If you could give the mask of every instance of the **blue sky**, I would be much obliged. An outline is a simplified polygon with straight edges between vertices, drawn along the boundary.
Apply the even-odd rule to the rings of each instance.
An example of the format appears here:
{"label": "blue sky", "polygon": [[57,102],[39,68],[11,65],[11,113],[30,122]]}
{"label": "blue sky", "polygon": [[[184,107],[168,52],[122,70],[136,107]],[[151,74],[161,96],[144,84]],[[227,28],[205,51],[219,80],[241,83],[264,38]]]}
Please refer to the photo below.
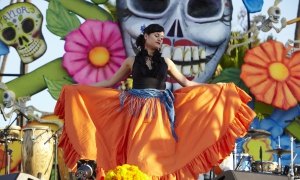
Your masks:
{"label": "blue sky", "polygon": [[[34,70],[48,62],[60,57],[64,54],[64,42],[58,37],[49,32],[45,25],[46,25],[45,17],[47,6],[48,8],[48,2],[43,0],[32,0],[32,3],[36,5],[42,12],[44,16],[44,20],[42,30],[46,42],[48,47],[46,53],[42,57],[35,61],[29,64],[28,69],[29,73]],[[41,110],[51,112],[53,111],[56,102],[45,89],[44,91],[32,96],[30,101],[27,102],[27,105],[32,105]],[[284,0],[277,6],[281,8],[282,17],[286,17],[287,21],[296,18],[297,12],[297,8],[299,5],[299,0]],[[278,34],[273,30],[272,30],[267,33],[260,32],[259,38],[262,40],[266,39],[271,33],[275,36],[278,41],[285,43],[287,39],[293,39],[295,31],[295,24],[291,24],[293,25],[289,25]],[[11,73],[15,74],[19,73],[20,67],[20,59],[14,48],[10,48],[10,52],[4,73]],[[233,14],[232,27],[235,30],[241,29],[237,20],[237,15],[241,8],[245,8],[244,7],[242,0],[233,0],[234,10]],[[262,11],[256,14],[262,14],[267,16],[267,12],[268,8],[274,4],[274,0],[265,0],[264,5]],[[9,4],[11,0],[0,0],[0,9],[1,9]],[[0,116],[0,127],[6,126],[9,122],[5,122]],[[3,77],[3,82],[7,82],[17,77]],[[274,26],[279,27],[282,25],[279,23]],[[15,117],[15,114],[11,119],[12,121]],[[2,62],[2,58],[0,58],[0,63]],[[251,14],[250,15],[251,17],[255,14]]]}

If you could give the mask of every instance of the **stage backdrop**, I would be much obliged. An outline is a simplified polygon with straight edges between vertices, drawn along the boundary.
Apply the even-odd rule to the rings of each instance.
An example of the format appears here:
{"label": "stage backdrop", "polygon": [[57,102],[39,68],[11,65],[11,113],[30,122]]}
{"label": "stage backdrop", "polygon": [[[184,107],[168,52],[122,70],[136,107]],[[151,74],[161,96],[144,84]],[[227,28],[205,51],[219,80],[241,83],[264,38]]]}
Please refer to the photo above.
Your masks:
{"label": "stage backdrop", "polygon": [[[46,13],[42,14],[36,6],[30,3],[17,3],[4,7],[0,12],[0,51],[1,55],[7,54],[10,46],[16,49],[20,57],[20,61],[29,64],[40,59],[47,50],[47,46],[42,33],[41,24],[45,16],[46,30],[61,38],[65,43],[63,54],[58,54],[56,58],[31,72],[6,83],[7,89],[0,89],[1,95],[8,89],[15,93],[15,102],[21,97],[30,96],[47,89],[53,98],[57,99],[63,85],[76,83],[87,84],[110,78],[118,69],[126,57],[135,55],[137,51],[134,43],[142,28],[153,23],[161,24],[165,29],[165,36],[161,51],[164,57],[172,58],[179,71],[192,81],[203,83],[233,82],[252,96],[254,100],[248,104],[258,113],[250,128],[268,131],[271,136],[263,138],[241,139],[237,140],[237,153],[250,153],[255,161],[259,161],[260,149],[264,161],[277,161],[277,155],[265,151],[279,148],[290,149],[290,135],[296,136],[296,140],[293,145],[296,146],[300,139],[299,135],[300,127],[298,118],[300,111],[298,103],[300,99],[299,93],[300,83],[298,74],[300,59],[300,52],[295,52],[287,56],[293,46],[289,44],[285,46],[285,42],[273,40],[258,43],[255,47],[247,46],[256,39],[249,39],[247,33],[231,32],[232,24],[232,16],[234,5],[231,0],[175,1],[159,1],[117,0],[114,4],[112,1],[102,0],[93,1],[73,0],[70,4],[68,0],[49,0]],[[281,10],[279,1],[275,1],[267,12],[261,12],[264,16],[259,16],[255,18],[257,25],[249,27],[251,36],[274,28],[265,24],[279,24],[276,31],[279,32],[291,23],[275,10]],[[260,12],[264,1],[259,1],[243,0],[250,15],[254,12]],[[167,89],[176,90],[181,86],[168,76]],[[283,165],[288,165],[291,159],[290,154],[284,154],[282,158]],[[9,146],[16,152],[20,152],[21,144],[14,143]],[[15,155],[12,160],[14,167],[20,162],[20,156]],[[295,164],[300,164],[300,156],[296,156]],[[295,148],[295,154],[300,152],[299,148]],[[6,107],[2,98],[0,102]]]}

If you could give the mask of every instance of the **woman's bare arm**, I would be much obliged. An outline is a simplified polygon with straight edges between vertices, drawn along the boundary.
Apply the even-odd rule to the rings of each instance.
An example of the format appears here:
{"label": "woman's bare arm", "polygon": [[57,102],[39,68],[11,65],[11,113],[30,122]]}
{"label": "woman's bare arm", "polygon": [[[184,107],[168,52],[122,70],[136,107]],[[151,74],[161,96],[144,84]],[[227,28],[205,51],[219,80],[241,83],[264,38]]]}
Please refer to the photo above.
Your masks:
{"label": "woman's bare arm", "polygon": [[168,65],[168,74],[177,81],[180,85],[184,87],[188,86],[192,86],[199,85],[202,83],[198,83],[193,81],[188,80],[176,67],[173,61],[168,58],[164,58],[166,62]]}
{"label": "woman's bare arm", "polygon": [[92,86],[107,87],[111,87],[118,83],[119,82],[127,75],[131,72],[133,63],[134,61],[134,57],[129,57],[125,59],[125,60],[122,64],[119,70],[110,78],[93,84],[89,84]]}

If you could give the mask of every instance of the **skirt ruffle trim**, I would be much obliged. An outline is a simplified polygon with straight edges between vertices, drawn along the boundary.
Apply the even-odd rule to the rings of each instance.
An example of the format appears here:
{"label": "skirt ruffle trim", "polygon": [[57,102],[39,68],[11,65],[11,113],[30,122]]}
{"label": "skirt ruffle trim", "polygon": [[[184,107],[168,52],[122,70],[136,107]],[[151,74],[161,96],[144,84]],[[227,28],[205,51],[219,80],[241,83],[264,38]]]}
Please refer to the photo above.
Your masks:
{"label": "skirt ruffle trim", "polygon": [[63,157],[68,168],[69,167],[72,171],[76,171],[77,166],[76,168],[77,162],[78,160],[82,159],[81,155],[79,155],[75,149],[69,141],[69,137],[64,133],[63,133],[60,138],[58,147],[61,147],[64,151]]}
{"label": "skirt ruffle trim", "polygon": [[56,105],[54,110],[54,114],[58,116],[58,118],[63,119],[65,119],[65,89],[63,88],[62,92],[61,90],[60,98],[57,100]]}
{"label": "skirt ruffle trim", "polygon": [[[58,147],[62,148],[64,152],[63,157],[67,166],[68,167],[74,171],[76,171],[76,165],[78,160],[81,159],[81,155],[77,153],[77,152],[70,141],[68,136],[65,132],[65,122],[64,124],[62,134],[60,137]],[[60,97],[57,102],[55,107],[54,114],[58,116],[61,119],[65,119],[65,90],[64,88],[60,95]]]}
{"label": "skirt ruffle trim", "polygon": [[[205,173],[222,162],[228,156],[228,152],[232,152],[234,148],[236,139],[245,135],[246,134],[251,123],[256,114],[246,103],[252,99],[250,97],[238,88],[237,87],[237,91],[242,101],[240,107],[228,129],[222,138],[213,145],[205,150],[186,165],[179,169],[171,173],[161,176],[152,176],[151,178],[154,180],[162,180],[179,179],[185,177],[185,173],[194,176],[197,180],[199,173]],[[77,161],[82,157],[76,151],[70,142],[68,135],[67,135],[64,130],[60,139],[59,145],[64,151],[64,156],[66,165],[74,171]],[[55,114],[59,116],[59,118],[64,119],[64,98],[60,98],[57,103],[55,110]],[[63,95],[63,91],[60,97],[64,97]],[[214,157],[219,157],[215,160]]]}
{"label": "skirt ruffle trim", "polygon": [[[151,178],[154,180],[161,180],[180,179],[184,178],[186,174],[191,174],[196,180],[201,172],[203,174],[211,170],[215,166],[219,165],[227,156],[228,158],[228,152],[232,152],[234,148],[235,144],[235,139],[245,135],[252,121],[255,116],[255,114],[246,104],[242,104],[233,121],[228,129],[226,133],[220,140],[210,147],[208,148],[186,165],[172,173],[162,176],[156,176]],[[213,159],[213,157],[219,157],[219,159]]]}

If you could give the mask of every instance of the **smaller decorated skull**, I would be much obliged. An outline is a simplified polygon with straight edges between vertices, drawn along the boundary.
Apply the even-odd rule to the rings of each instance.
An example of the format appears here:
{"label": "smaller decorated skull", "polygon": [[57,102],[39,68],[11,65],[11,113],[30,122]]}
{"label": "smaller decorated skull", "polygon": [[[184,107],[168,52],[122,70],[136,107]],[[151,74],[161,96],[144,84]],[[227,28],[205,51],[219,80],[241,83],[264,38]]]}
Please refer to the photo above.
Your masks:
{"label": "smaller decorated skull", "polygon": [[6,90],[5,92],[4,90],[2,97],[5,107],[8,108],[13,107],[11,106],[15,105],[15,97],[16,97],[14,92],[10,90]]}
{"label": "smaller decorated skull", "polygon": [[43,21],[43,17],[41,12],[37,7],[30,3],[20,2],[21,3],[16,3],[5,7],[0,13],[0,40],[9,46],[14,47],[17,51],[23,63],[30,63],[42,56],[45,52],[47,47],[44,38],[42,34],[41,27]]}
{"label": "smaller decorated skull", "polygon": [[279,7],[277,6],[271,6],[268,10],[269,19],[273,22],[276,23],[278,23],[281,15],[281,11]]}

